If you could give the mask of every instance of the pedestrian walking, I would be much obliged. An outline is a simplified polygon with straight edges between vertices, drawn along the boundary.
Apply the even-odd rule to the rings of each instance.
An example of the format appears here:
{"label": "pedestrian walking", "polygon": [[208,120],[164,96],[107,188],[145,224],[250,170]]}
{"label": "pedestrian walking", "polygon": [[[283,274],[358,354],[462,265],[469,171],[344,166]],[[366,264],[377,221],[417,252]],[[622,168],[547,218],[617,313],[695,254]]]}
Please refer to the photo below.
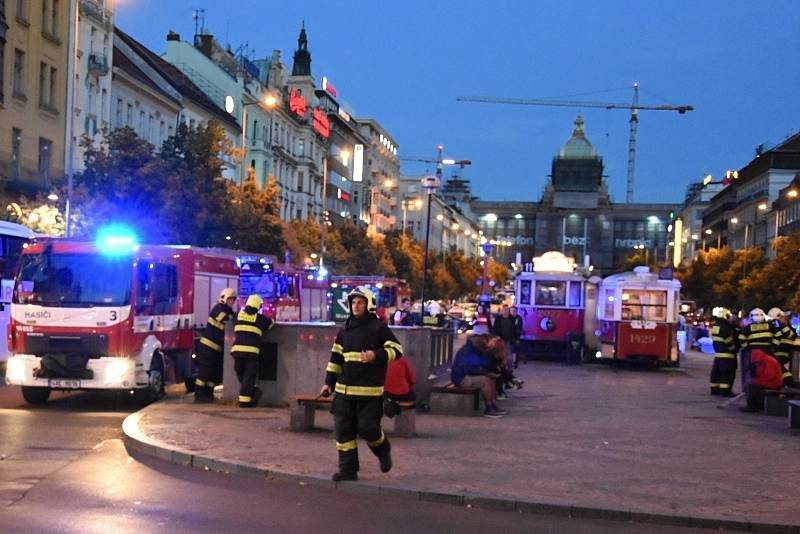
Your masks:
{"label": "pedestrian walking", "polygon": [[386,324],[375,315],[375,297],[367,287],[361,286],[351,291],[347,297],[350,313],[344,325],[337,334],[326,370],[325,384],[321,388],[320,395],[327,396],[335,392],[332,409],[334,416],[336,446],[338,453],[338,470],[332,477],[334,481],[358,480],[359,462],[357,440],[358,435],[365,440],[373,454],[378,458],[381,472],[386,473],[392,468],[391,449],[390,443],[381,429],[381,419],[383,412],[384,383],[388,364],[402,357],[402,347]]}
{"label": "pedestrian walking", "polygon": [[735,380],[737,365],[737,347],[734,330],[730,322],[731,311],[723,307],[715,307],[712,311],[714,322],[711,331],[715,355],[709,379],[710,391],[712,395],[721,395],[727,397],[733,396],[732,386]]}
{"label": "pedestrian walking", "polygon": [[240,382],[239,407],[244,408],[256,407],[262,393],[256,385],[259,369],[259,361],[264,341],[268,331],[274,326],[274,322],[259,312],[264,301],[258,294],[253,294],[248,297],[245,307],[237,315],[234,325],[234,344],[231,349],[231,353],[235,361],[235,371]]}
{"label": "pedestrian walking", "polygon": [[523,318],[518,314],[518,310],[517,306],[510,306],[510,315],[514,318],[515,326],[515,336],[513,345],[514,349],[514,367],[517,368],[519,364],[519,360],[521,355],[521,337],[523,329]]}
{"label": "pedestrian walking", "polygon": [[197,371],[197,376],[195,380],[195,403],[208,403],[213,402],[213,388],[222,382],[222,376],[224,346],[224,332],[226,323],[230,320],[234,313],[233,308],[237,297],[236,292],[233,288],[226,288],[221,291],[217,302],[210,312],[204,331],[198,342],[196,353]]}
{"label": "pedestrian walking", "polygon": [[413,319],[410,312],[411,302],[409,298],[403,298],[401,303],[401,307],[397,309],[393,315],[393,324],[401,326],[413,326]]}

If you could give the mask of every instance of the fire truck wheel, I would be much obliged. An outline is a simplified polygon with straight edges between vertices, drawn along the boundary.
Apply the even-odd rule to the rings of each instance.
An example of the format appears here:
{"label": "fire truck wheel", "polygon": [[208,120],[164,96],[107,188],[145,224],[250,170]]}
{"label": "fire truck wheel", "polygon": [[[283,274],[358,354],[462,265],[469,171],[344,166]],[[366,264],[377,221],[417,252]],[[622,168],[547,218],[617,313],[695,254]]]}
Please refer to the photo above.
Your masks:
{"label": "fire truck wheel", "polygon": [[142,389],[136,390],[137,399],[143,404],[149,404],[160,399],[165,395],[164,382],[164,353],[157,349],[151,360],[151,367],[148,373],[148,386]]}
{"label": "fire truck wheel", "polygon": [[22,386],[22,394],[24,399],[28,404],[37,405],[43,405],[47,403],[51,390],[46,387],[42,387]]}

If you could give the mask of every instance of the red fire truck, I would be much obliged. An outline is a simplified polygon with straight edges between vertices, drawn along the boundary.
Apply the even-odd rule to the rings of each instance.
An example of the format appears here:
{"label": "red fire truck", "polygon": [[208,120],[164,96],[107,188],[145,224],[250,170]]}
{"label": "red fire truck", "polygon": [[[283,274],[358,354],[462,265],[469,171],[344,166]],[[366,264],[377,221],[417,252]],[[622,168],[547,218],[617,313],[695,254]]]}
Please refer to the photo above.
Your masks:
{"label": "red fire truck", "polygon": [[679,359],[676,335],[680,298],[680,282],[669,277],[649,272],[648,266],[635,267],[633,272],[620,273],[606,277],[598,287],[596,326],[595,332],[600,342],[600,349],[595,356],[599,359],[627,360],[634,359],[646,360],[657,364],[679,366]]}
{"label": "red fire truck", "polygon": [[332,321],[345,321],[349,315],[349,305],[347,301],[347,293],[358,286],[366,286],[373,292],[376,298],[376,314],[385,321],[395,312],[405,298],[411,298],[411,292],[407,282],[401,279],[379,276],[355,275],[339,275],[331,276],[332,302]]}
{"label": "red fire truck", "polygon": [[234,258],[213,251],[183,246],[138,246],[131,235],[105,232],[95,243],[38,238],[23,251],[14,290],[8,336],[11,355],[7,363],[6,384],[21,386],[25,401],[35,404],[46,403],[51,390],[121,389],[130,391],[146,402],[162,396],[166,377],[180,381],[190,375],[194,330],[205,324],[208,312],[224,287],[238,288],[239,271]]}

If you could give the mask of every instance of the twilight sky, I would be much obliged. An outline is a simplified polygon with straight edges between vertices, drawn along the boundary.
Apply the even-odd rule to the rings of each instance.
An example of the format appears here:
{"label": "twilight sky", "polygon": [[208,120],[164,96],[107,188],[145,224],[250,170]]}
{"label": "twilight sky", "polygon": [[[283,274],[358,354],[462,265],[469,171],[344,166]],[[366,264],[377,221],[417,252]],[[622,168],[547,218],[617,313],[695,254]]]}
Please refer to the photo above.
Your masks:
{"label": "twilight sky", "polygon": [[[635,201],[682,201],[686,186],[710,172],[716,178],[749,162],[760,142],[772,147],[800,129],[800,2],[793,0],[681,0],[648,1],[634,0],[402,0],[395,2],[351,0],[269,2],[261,0],[117,0],[116,24],[159,54],[164,52],[166,34],[171,28],[190,42],[194,31],[193,9],[204,8],[206,29],[235,50],[246,43],[259,59],[280,48],[284,63],[290,66],[301,23],[305,21],[312,58],[312,73],[320,86],[323,74],[332,81],[346,110],[360,117],[374,117],[398,140],[400,156],[435,158],[438,143],[445,146],[445,157],[473,160],[461,175],[471,180],[475,196],[495,200],[538,200],[551,168],[552,158],[571,134],[576,113],[584,115],[587,136],[603,157],[612,199],[621,203],[625,197],[629,111],[467,103],[455,101],[461,95],[532,98],[553,97],[629,103],[633,81],[641,84],[640,104],[691,104],[696,110],[685,115],[664,111],[640,111],[637,147]],[[431,164],[403,162],[402,174],[433,173]]]}

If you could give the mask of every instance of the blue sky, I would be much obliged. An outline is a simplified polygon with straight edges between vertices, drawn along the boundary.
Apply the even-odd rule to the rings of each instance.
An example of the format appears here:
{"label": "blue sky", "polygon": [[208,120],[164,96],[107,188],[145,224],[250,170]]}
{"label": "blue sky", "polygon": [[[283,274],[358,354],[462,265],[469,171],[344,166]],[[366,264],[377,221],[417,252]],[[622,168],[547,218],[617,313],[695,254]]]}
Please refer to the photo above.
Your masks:
{"label": "blue sky", "polygon": [[[575,114],[582,112],[588,137],[602,156],[613,200],[625,199],[629,115],[628,111],[465,103],[455,101],[459,95],[535,98],[569,96],[573,99],[630,102],[633,81],[641,84],[640,104],[691,104],[696,110],[690,113],[641,111],[638,132],[635,201],[681,201],[686,185],[709,173],[716,177],[747,164],[760,142],[772,147],[800,128],[800,1],[713,0],[693,1],[577,0],[565,1],[517,0],[403,0],[392,3],[365,0],[272,2],[253,0],[117,0],[116,24],[159,54],[163,52],[167,30],[176,30],[188,41],[194,32],[193,9],[204,8],[207,30],[235,49],[246,43],[261,58],[280,48],[284,62],[290,65],[301,22],[306,21],[313,74],[320,85],[322,76],[329,76],[348,112],[376,118],[398,140],[400,156],[434,158],[437,144],[445,146],[445,156],[473,161],[461,174],[471,180],[475,196],[496,200],[538,200],[550,170],[552,158],[570,135]],[[402,163],[402,174],[422,174],[434,170],[424,163]]]}

